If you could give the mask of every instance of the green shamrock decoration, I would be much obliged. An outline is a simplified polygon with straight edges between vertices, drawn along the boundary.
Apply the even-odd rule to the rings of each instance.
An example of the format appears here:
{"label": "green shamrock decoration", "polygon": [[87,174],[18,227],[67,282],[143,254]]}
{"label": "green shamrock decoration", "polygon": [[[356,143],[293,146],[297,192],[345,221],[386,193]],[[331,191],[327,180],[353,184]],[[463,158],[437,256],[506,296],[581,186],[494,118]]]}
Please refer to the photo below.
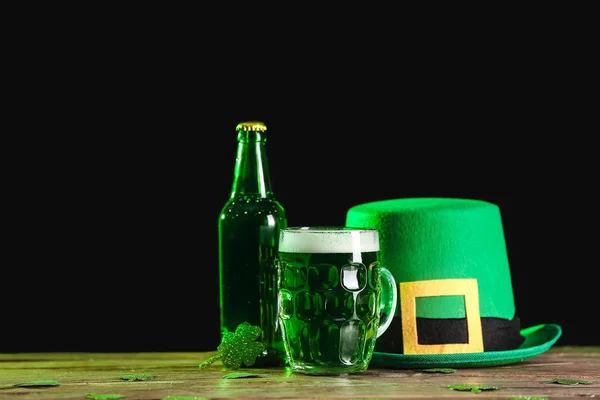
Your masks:
{"label": "green shamrock decoration", "polygon": [[86,399],[99,400],[112,400],[124,398],[125,396],[121,394],[103,394],[90,393],[86,394]]}
{"label": "green shamrock decoration", "polygon": [[544,381],[540,383],[547,384],[554,383],[558,384],[569,385],[586,384],[590,384],[590,381],[586,380],[575,379],[563,378],[553,378],[553,379],[549,381]]}
{"label": "green shamrock decoration", "polygon": [[128,382],[151,380],[155,377],[151,374],[147,373],[137,373],[135,374],[130,374],[122,375],[119,379],[130,381]]}
{"label": "green shamrock decoration", "polygon": [[457,384],[453,385],[448,385],[449,390],[466,391],[470,391],[473,393],[480,393],[481,391],[494,390],[498,390],[501,388],[494,386],[480,385],[460,384]]}
{"label": "green shamrock decoration", "polygon": [[60,383],[56,381],[52,380],[34,380],[36,381],[31,381],[24,383],[15,384],[14,386],[17,387],[31,387],[52,386],[60,386]]}
{"label": "green shamrock decoration", "polygon": [[235,332],[229,332],[224,335],[222,339],[221,344],[217,347],[218,353],[199,365],[201,369],[210,365],[219,359],[221,359],[224,366],[230,369],[239,369],[244,365],[249,367],[255,364],[257,357],[265,350],[266,346],[261,342],[256,340],[261,336],[262,332],[260,327],[251,325],[247,322],[243,322],[237,327]]}

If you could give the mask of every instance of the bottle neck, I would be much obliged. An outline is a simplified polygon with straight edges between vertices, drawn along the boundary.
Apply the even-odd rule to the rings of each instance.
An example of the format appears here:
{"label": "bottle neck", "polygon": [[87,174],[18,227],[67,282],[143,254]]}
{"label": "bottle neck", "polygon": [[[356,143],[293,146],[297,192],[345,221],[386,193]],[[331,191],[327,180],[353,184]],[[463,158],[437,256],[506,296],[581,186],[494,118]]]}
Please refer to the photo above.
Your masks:
{"label": "bottle neck", "polygon": [[235,166],[231,198],[241,195],[257,195],[263,198],[268,197],[272,195],[272,190],[266,150],[266,137],[264,132],[247,131],[249,132],[240,131],[238,134],[237,154]]}

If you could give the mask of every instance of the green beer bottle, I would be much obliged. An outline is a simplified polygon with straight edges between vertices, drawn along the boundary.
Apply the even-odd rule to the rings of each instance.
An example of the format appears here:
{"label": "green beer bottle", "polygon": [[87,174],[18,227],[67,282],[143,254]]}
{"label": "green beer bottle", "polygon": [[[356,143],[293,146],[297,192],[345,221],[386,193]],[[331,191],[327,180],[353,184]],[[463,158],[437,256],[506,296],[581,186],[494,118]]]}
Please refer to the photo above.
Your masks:
{"label": "green beer bottle", "polygon": [[277,297],[275,261],[279,238],[279,230],[287,226],[286,212],[275,196],[272,190],[266,150],[267,132],[266,124],[259,121],[240,122],[236,128],[238,141],[232,188],[230,197],[220,212],[218,223],[219,249],[220,317],[221,339],[226,332],[234,332],[239,324],[246,321],[262,329],[261,341],[267,346],[265,352],[257,358],[255,366],[280,366],[286,363],[286,357],[277,316]]}

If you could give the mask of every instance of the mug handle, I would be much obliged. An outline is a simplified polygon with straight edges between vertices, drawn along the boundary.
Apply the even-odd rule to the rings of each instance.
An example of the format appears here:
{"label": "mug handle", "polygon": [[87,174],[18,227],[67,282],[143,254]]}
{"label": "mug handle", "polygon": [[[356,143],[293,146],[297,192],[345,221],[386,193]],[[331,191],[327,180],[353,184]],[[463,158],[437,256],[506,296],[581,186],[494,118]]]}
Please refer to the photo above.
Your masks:
{"label": "mug handle", "polygon": [[377,332],[377,339],[387,330],[393,319],[396,310],[398,299],[398,290],[395,279],[391,273],[387,268],[380,266],[380,280],[382,287],[380,299],[380,323]]}

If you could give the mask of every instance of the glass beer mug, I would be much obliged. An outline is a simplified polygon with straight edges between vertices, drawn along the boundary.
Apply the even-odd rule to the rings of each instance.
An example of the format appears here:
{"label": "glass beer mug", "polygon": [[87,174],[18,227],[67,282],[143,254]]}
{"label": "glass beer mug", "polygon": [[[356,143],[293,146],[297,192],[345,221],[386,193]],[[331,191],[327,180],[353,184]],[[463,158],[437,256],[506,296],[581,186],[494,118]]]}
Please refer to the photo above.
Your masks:
{"label": "glass beer mug", "polygon": [[287,227],[280,231],[277,261],[278,317],[289,365],[294,372],[315,375],[334,375],[356,373],[366,370],[372,357],[376,339],[383,334],[391,322],[397,305],[398,290],[392,274],[379,263],[379,230],[373,229],[342,227]]}

